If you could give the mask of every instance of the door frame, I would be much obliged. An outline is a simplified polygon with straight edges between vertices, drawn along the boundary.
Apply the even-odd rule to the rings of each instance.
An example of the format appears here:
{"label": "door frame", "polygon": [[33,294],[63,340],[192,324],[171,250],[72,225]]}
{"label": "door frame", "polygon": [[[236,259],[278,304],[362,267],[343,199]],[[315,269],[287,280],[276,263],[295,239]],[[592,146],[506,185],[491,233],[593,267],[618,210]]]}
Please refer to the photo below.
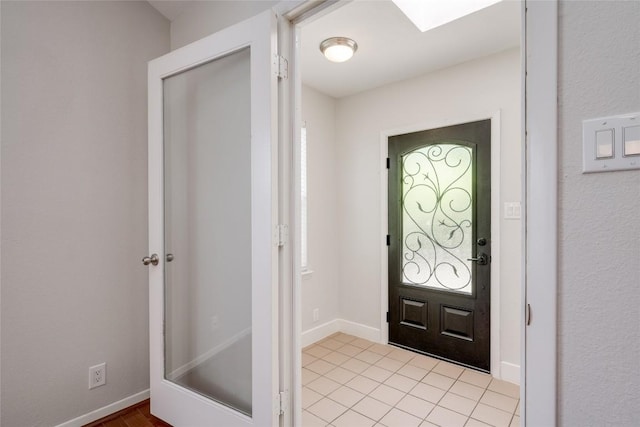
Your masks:
{"label": "door frame", "polygon": [[[380,131],[380,157],[379,164],[381,200],[380,234],[379,241],[384,242],[388,232],[388,170],[386,166],[386,160],[388,156],[388,137],[429,130],[483,120],[490,119],[491,123],[491,250],[493,256],[490,265],[491,284],[490,303],[490,368],[491,374],[500,378],[500,341],[499,326],[500,314],[499,310],[500,298],[500,191],[500,178],[501,174],[500,149],[501,138],[500,133],[500,122],[501,112],[498,110],[493,112],[476,114],[448,120],[432,120],[392,129]],[[386,319],[386,314],[389,309],[388,248],[383,242],[380,247],[381,262],[380,267],[381,280],[380,285],[381,304],[380,323],[380,342],[388,345],[389,331],[389,324]]]}
{"label": "door frame", "polygon": [[[522,84],[521,111],[522,116],[521,137],[525,147],[522,151],[522,245],[523,250],[521,292],[521,368],[520,373],[521,413],[521,425],[556,426],[557,370],[556,363],[557,312],[557,169],[558,161],[557,146],[558,0],[537,1],[533,0],[522,0],[521,13],[521,80]],[[291,233],[287,241],[291,248],[291,255],[284,260],[284,264],[292,276],[291,280],[281,282],[281,290],[289,295],[292,305],[292,310],[281,312],[281,336],[288,344],[281,346],[291,352],[285,358],[290,363],[282,365],[288,380],[281,385],[292,393],[288,401],[292,406],[291,415],[284,415],[294,425],[301,425],[301,303],[302,281],[299,263],[300,239],[300,203],[297,196],[300,190],[300,138],[296,131],[301,125],[300,109],[299,32],[296,24],[306,19],[315,19],[351,0],[297,0],[293,2],[280,2],[274,8],[281,22],[286,22],[288,37],[280,52],[289,57],[289,81],[281,93],[280,110],[288,113],[286,125],[293,136],[282,140],[280,145],[290,146],[289,173],[282,184],[291,198],[287,209]],[[527,326],[525,306],[535,306],[535,321]],[[535,233],[527,234],[529,228],[536,229]]]}

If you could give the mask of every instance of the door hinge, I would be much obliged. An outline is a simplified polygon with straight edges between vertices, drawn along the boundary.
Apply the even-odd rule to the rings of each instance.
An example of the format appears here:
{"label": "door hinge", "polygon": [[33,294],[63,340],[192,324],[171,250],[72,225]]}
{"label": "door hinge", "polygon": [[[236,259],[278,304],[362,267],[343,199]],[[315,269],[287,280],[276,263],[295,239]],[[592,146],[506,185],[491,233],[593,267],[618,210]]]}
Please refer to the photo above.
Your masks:
{"label": "door hinge", "polygon": [[276,54],[275,56],[274,63],[276,70],[276,74],[279,79],[288,79],[288,61],[285,57]]}
{"label": "door hinge", "polygon": [[274,409],[277,414],[280,415],[284,415],[289,408],[289,391],[280,391],[276,397],[274,405]]}
{"label": "door hinge", "polygon": [[390,314],[388,310],[386,313],[386,322],[389,323],[390,321]]}
{"label": "door hinge", "polygon": [[274,236],[274,240],[276,243],[278,247],[282,247],[287,243],[288,237],[288,225],[284,224],[280,224],[275,227]]}
{"label": "door hinge", "polygon": [[390,246],[391,241],[390,237],[391,236],[387,234],[386,237],[386,246]]}
{"label": "door hinge", "polygon": [[390,169],[391,162],[389,157],[387,157],[386,160],[386,168],[389,169]]}

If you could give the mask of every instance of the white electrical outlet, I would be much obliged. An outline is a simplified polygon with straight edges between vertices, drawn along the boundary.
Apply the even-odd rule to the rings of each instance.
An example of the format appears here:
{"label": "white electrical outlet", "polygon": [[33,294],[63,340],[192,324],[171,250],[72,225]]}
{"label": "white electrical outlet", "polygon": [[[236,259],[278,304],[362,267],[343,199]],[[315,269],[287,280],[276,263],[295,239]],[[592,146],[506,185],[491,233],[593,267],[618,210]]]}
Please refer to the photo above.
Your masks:
{"label": "white electrical outlet", "polygon": [[103,364],[96,365],[89,368],[89,390],[106,384],[106,363],[101,363]]}
{"label": "white electrical outlet", "polygon": [[313,322],[317,322],[319,319],[319,309],[317,308],[313,310]]}

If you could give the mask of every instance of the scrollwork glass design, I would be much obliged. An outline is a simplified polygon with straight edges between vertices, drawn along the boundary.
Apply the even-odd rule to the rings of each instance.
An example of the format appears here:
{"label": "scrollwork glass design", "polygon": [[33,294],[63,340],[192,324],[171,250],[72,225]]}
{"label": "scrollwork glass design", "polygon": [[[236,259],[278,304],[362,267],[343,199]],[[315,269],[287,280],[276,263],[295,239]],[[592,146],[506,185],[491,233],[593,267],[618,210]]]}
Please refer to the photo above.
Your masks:
{"label": "scrollwork glass design", "polygon": [[450,143],[429,145],[410,152],[402,156],[402,279],[403,283],[470,294],[472,290],[471,262],[466,260],[472,257],[473,203],[472,195],[474,154],[472,147]]}

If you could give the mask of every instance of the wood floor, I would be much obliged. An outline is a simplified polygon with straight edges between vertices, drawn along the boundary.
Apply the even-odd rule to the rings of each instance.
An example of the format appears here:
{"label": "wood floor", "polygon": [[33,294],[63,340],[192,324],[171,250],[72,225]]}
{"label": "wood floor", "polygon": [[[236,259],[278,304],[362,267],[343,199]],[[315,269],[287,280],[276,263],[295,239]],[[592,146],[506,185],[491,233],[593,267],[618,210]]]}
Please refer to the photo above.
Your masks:
{"label": "wood floor", "polygon": [[85,427],[171,427],[170,425],[150,414],[150,401],[148,399],[144,401],[86,425]]}

